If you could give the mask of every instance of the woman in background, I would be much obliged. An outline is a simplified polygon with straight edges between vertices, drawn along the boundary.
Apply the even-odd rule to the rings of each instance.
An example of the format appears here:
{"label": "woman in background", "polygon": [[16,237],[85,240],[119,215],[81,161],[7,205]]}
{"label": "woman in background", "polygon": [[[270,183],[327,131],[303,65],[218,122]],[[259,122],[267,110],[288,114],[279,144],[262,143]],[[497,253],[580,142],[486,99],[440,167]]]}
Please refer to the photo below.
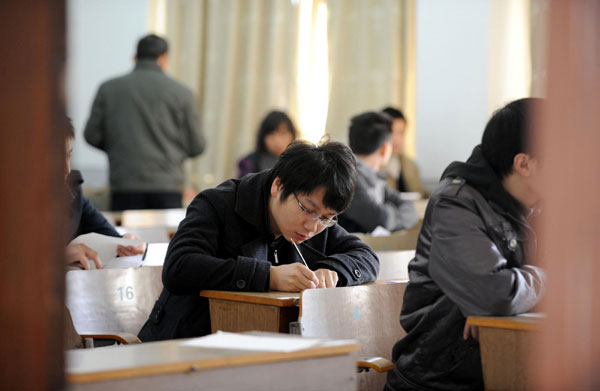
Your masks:
{"label": "woman in background", "polygon": [[296,137],[296,130],[291,120],[285,112],[279,111],[270,111],[262,121],[257,133],[256,146],[256,151],[241,159],[238,163],[238,177],[240,178],[250,173],[259,172],[273,167],[279,156]]}

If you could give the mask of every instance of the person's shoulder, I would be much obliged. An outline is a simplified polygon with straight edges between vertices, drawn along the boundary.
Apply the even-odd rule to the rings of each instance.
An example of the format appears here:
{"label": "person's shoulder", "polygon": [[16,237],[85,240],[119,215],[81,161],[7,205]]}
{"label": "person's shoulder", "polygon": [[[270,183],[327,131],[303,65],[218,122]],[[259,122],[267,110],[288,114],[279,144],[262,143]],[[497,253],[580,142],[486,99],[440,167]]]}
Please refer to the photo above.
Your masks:
{"label": "person's shoulder", "polygon": [[163,84],[165,89],[166,88],[172,93],[180,97],[188,99],[194,99],[194,92],[187,86],[181,82],[170,76],[164,73],[158,73],[152,76],[157,77],[161,84]]}

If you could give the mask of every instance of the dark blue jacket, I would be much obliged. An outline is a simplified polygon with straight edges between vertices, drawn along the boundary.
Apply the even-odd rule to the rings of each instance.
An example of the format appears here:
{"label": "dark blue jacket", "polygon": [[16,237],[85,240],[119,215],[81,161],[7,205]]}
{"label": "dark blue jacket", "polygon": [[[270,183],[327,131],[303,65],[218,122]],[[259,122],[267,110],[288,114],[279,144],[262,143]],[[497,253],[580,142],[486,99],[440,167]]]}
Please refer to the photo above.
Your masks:
{"label": "dark blue jacket", "polygon": [[[267,291],[269,287],[270,267],[275,264],[274,253],[277,249],[279,265],[300,262],[299,257],[289,242],[282,240],[275,240],[268,227],[267,205],[271,183],[271,171],[266,171],[249,175],[240,180],[229,180],[217,187],[200,193],[188,207],[187,214],[170,243],[163,270],[163,282],[165,287],[148,320],[138,335],[144,341],[201,336],[211,332],[207,299],[199,297],[199,292],[203,289],[237,291]],[[338,286],[363,284],[376,280],[379,267],[379,261],[372,249],[355,236],[349,234],[341,227],[337,225],[298,245],[311,270],[324,268],[336,271],[339,278]]]}
{"label": "dark blue jacket", "polygon": [[69,242],[76,237],[80,235],[93,232],[105,235],[117,237],[121,236],[99,211],[95,209],[87,198],[83,195],[81,187],[83,180],[80,172],[75,170],[68,175],[67,183],[69,191],[68,210],[69,215],[68,238]]}

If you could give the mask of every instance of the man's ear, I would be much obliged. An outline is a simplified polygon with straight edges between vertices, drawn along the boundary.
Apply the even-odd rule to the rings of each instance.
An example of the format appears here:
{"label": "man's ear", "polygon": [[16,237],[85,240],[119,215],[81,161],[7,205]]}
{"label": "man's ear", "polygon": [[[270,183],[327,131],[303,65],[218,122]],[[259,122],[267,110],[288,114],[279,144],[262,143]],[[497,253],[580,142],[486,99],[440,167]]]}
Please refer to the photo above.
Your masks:
{"label": "man's ear", "polygon": [[279,177],[276,177],[273,181],[271,187],[271,191],[270,189],[271,196],[276,197],[282,189],[281,182]]}
{"label": "man's ear", "polygon": [[525,153],[518,153],[513,160],[513,170],[519,174],[524,177],[530,177],[536,169],[537,162],[531,156]]}

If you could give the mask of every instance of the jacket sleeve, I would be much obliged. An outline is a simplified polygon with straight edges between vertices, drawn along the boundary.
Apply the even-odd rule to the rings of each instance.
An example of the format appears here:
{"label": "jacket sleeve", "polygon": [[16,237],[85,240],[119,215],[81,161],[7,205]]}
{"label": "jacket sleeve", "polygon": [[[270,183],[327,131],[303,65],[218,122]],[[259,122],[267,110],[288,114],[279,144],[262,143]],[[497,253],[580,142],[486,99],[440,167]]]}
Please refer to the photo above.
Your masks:
{"label": "jacket sleeve", "polygon": [[99,149],[104,150],[106,149],[105,133],[106,133],[106,121],[105,117],[106,113],[106,106],[103,86],[101,86],[98,91],[93,103],[90,115],[87,122],[84,132],[84,138],[89,144]]}
{"label": "jacket sleeve", "polygon": [[163,269],[163,284],[172,293],[182,295],[198,295],[200,290],[207,289],[245,291],[267,291],[267,283],[271,264],[266,260],[260,260],[239,255],[231,258],[222,258],[218,256],[220,246],[227,246],[224,229],[237,229],[227,224],[223,216],[224,202],[217,206],[207,199],[206,191],[197,196],[188,208],[186,217],[180,225],[174,237],[170,241]]}
{"label": "jacket sleeve", "polygon": [[394,231],[411,228],[417,224],[419,220],[419,217],[414,205],[411,201],[401,200],[401,193],[385,185],[385,205],[390,204],[395,206],[393,217],[392,220],[396,223],[396,228],[393,229]]}
{"label": "jacket sleeve", "polygon": [[356,186],[353,200],[350,207],[344,213],[345,217],[351,220],[359,226],[363,232],[372,232],[377,226],[381,226],[390,231],[397,231],[414,226],[418,220],[418,215],[412,203],[400,200],[399,193],[397,198],[391,195],[392,189],[385,187],[385,195],[383,203],[377,201],[370,195],[366,186]]}
{"label": "jacket sleeve", "polygon": [[90,233],[92,232],[115,237],[122,237],[116,230],[106,219],[90,202],[87,198],[82,196],[83,205],[81,217],[79,226],[81,234]]}
{"label": "jacket sleeve", "polygon": [[432,219],[434,220],[429,263],[429,274],[442,290],[459,308],[464,316],[477,315],[512,315],[529,311],[539,302],[542,296],[545,279],[545,272],[537,266],[526,265],[516,268],[510,268],[506,259],[488,234],[484,221],[477,212],[476,205],[460,199],[442,197],[433,210]]}
{"label": "jacket sleeve", "polygon": [[189,95],[184,104],[184,115],[183,124],[186,141],[186,150],[188,157],[194,157],[200,155],[205,150],[206,144],[205,138],[201,126],[200,117],[196,101],[190,90]]}
{"label": "jacket sleeve", "polygon": [[328,229],[327,234],[326,253],[329,255],[312,265],[313,270],[324,268],[336,271],[339,279],[338,286],[347,286],[363,284],[376,281],[379,271],[379,260],[372,248],[355,236],[348,233],[341,227],[337,225]]}

